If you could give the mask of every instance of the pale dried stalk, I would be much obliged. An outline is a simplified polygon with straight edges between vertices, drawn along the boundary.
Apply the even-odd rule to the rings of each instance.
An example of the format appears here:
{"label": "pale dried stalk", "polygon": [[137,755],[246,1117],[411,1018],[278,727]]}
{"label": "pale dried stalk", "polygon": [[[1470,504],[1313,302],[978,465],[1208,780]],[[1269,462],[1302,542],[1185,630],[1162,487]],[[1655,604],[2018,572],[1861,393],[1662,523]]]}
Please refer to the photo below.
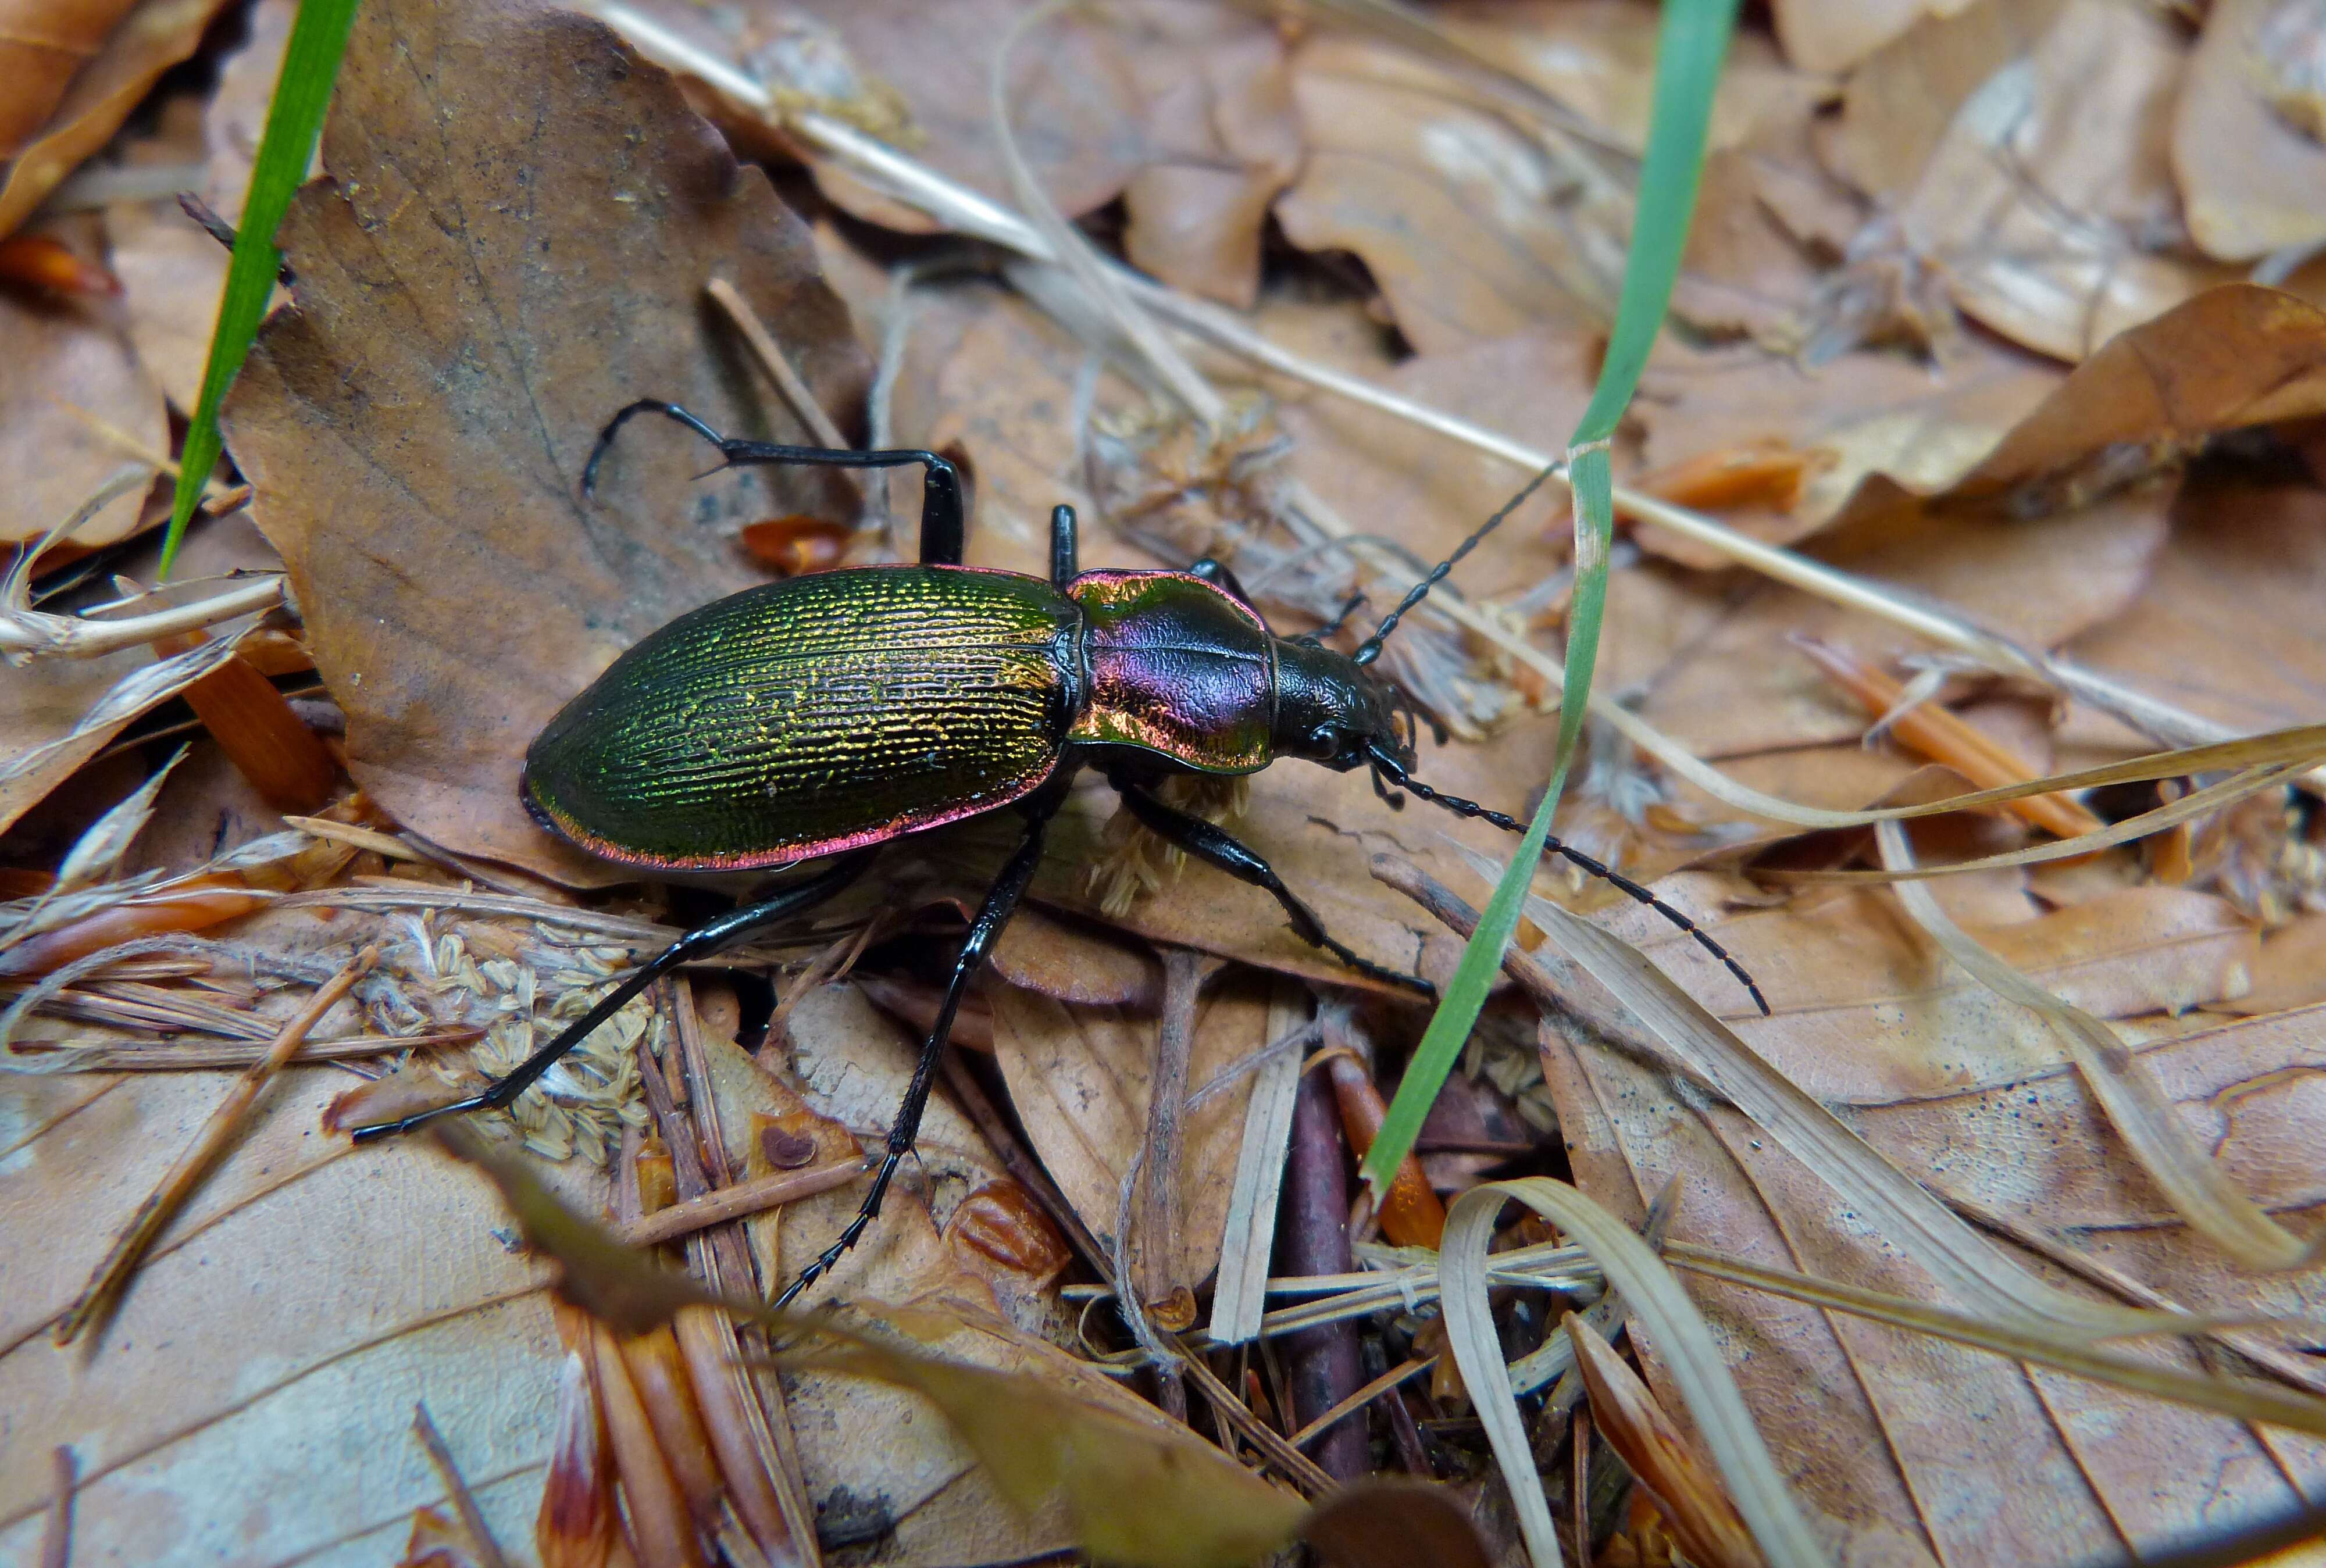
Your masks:
{"label": "pale dried stalk", "polygon": [[481,1568],[509,1568],[508,1561],[492,1534],[473,1495],[459,1470],[449,1447],[423,1402],[414,1402],[413,1431],[444,1487]]}
{"label": "pale dried stalk", "polygon": [[2227,1378],[2193,1372],[2114,1351],[2093,1349],[2090,1338],[2070,1331],[1992,1322],[1931,1304],[1767,1266],[1691,1244],[1673,1241],[1666,1248],[1670,1265],[1828,1310],[1838,1311],[2002,1356],[2042,1365],[2089,1380],[2240,1419],[2261,1422],[2326,1437],[2326,1400],[2249,1378]]}
{"label": "pale dried stalk", "polygon": [[[1711,1087],[1858,1211],[1873,1228],[1934,1276],[1949,1294],[2002,1322],[2040,1329],[2067,1324],[2086,1334],[2138,1332],[2190,1327],[2187,1318],[2098,1305],[2050,1285],[2012,1259],[1780,1071],[1627,942],[1536,895],[1528,896],[1524,914],[1566,954],[1628,1008],[1655,1044],[1688,1075]],[[1558,990],[1534,957],[1513,946],[1504,964],[1528,988],[1555,999]],[[1502,869],[1493,859],[1458,846],[1456,851],[1491,884]]]}
{"label": "pale dried stalk", "polygon": [[[2232,1181],[2198,1138],[2149,1071],[2105,1024],[2033,982],[1977,943],[1940,908],[1926,885],[1901,880],[1894,891],[1909,914],[1957,964],[1995,994],[2038,1013],[2062,1042],[2094,1097],[2135,1157],[2182,1219],[2247,1268],[2275,1272],[2304,1269],[2326,1255],[2326,1236],[2307,1244],[2274,1220]],[[1912,869],[1912,854],[1898,824],[1883,822],[1876,830],[1884,865],[1894,872]]]}
{"label": "pale dried stalk", "polygon": [[267,1053],[237,1080],[188,1148],[131,1220],[51,1333],[55,1343],[65,1345],[107,1316],[146,1251],[244,1128],[247,1114],[277,1070],[291,1059],[313,1026],[378,960],[377,947],[367,947],[317,991],[307,1006],[284,1026]]}
{"label": "pale dried stalk", "polygon": [[270,573],[202,600],[124,619],[100,621],[31,610],[0,609],[0,656],[92,658],[272,608],[282,602],[284,579]]}
{"label": "pale dried stalk", "polygon": [[1509,1200],[1521,1201],[1587,1248],[1648,1330],[1755,1541],[1772,1562],[1806,1567],[1829,1561],[1778,1471],[1702,1316],[1670,1269],[1639,1237],[1576,1188],[1544,1177],[1478,1186],[1457,1200],[1449,1215],[1441,1266],[1447,1337],[1517,1508],[1522,1535],[1536,1568],[1557,1568],[1564,1562],[1523,1420],[1516,1406],[1490,1305],[1485,1263],[1497,1217]]}
{"label": "pale dried stalk", "polygon": [[[1279,1052],[1255,1072],[1223,1238],[1208,1336],[1210,1344],[1233,1345],[1249,1341],[1261,1331],[1284,1164],[1289,1149],[1293,1104],[1301,1066],[1297,1052]],[[1272,988],[1267,1034],[1271,1040],[1300,1028],[1308,1002],[1305,989],[1280,979]]]}
{"label": "pale dried stalk", "polygon": [[725,312],[786,403],[822,446],[838,449],[850,446],[825,409],[741,293],[724,278],[713,278],[704,285],[706,294]]}
{"label": "pale dried stalk", "polygon": [[851,1159],[751,1178],[673,1204],[617,1228],[617,1234],[632,1246],[648,1246],[676,1240],[711,1226],[747,1217],[848,1184],[867,1172],[863,1160]]}
{"label": "pale dried stalk", "polygon": [[[122,1044],[79,1044],[69,1041],[48,1046],[35,1041],[13,1045],[11,1054],[38,1059],[40,1071],[77,1073],[98,1072],[218,1071],[250,1067],[265,1058],[269,1048],[256,1043]],[[356,1061],[387,1053],[476,1044],[485,1032],[478,1027],[462,1027],[435,1034],[410,1036],[369,1035],[340,1040],[303,1042],[289,1060],[293,1065]]]}

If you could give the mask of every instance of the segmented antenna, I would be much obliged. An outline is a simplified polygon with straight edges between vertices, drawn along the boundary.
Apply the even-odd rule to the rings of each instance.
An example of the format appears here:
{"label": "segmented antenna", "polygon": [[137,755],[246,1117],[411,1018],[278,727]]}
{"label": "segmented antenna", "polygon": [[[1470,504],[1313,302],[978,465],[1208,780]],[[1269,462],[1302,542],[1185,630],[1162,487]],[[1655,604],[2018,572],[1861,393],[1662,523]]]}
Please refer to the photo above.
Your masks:
{"label": "segmented antenna", "polygon": [[[1545,851],[1558,854],[1587,874],[1604,879],[1635,900],[1654,909],[1668,922],[1690,936],[1707,952],[1724,965],[1745,988],[1764,1017],[1772,1012],[1754,979],[1729,952],[1683,912],[1631,879],[1553,836],[1546,839]],[[1514,833],[1525,834],[1525,823],[1472,801],[1439,792],[1416,780],[1382,748],[1375,745],[1367,748],[1377,778],[1385,774],[1391,783],[1422,799],[1465,817],[1481,820]]]}
{"label": "segmented antenna", "polygon": [[1377,658],[1385,641],[1400,621],[1459,561],[1565,465],[1563,459],[1545,467],[1406,595],[1352,656],[1358,665],[1368,665]]}

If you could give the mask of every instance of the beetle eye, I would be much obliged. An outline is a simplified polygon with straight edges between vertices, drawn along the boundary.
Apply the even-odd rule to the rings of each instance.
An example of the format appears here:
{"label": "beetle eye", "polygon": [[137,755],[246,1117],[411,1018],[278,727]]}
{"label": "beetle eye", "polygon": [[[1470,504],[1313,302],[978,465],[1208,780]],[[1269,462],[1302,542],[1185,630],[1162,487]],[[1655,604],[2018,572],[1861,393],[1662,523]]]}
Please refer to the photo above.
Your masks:
{"label": "beetle eye", "polygon": [[1308,738],[1311,756],[1320,758],[1329,758],[1337,755],[1342,747],[1343,734],[1337,726],[1321,725],[1312,732]]}

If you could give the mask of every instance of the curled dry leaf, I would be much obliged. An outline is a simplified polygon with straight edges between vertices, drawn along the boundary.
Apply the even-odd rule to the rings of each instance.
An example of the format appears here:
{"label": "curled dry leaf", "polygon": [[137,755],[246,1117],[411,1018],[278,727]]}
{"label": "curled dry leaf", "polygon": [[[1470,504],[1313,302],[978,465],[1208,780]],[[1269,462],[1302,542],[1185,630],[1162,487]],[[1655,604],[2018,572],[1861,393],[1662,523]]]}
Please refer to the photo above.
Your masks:
{"label": "curled dry leaf", "polygon": [[[1988,74],[1946,83],[1962,95],[1925,103],[1924,121],[1943,116],[1946,127],[1906,188],[1896,190],[1900,241],[1914,255],[1938,266],[1955,302],[1967,313],[2023,345],[2071,362],[2234,272],[2175,252],[2177,196],[2166,154],[2185,56],[2171,23],[2158,16],[2131,20],[2104,0],[2069,0],[2039,32],[2024,7],[1989,5],[1964,16],[1926,23],[1884,51],[1897,59],[1895,76],[1913,76],[1912,61],[1968,29],[1996,43]],[[1893,143],[1894,97],[1853,87],[1843,137],[1862,147]],[[1904,162],[1895,147],[1859,158],[1897,172]]]}
{"label": "curled dry leaf", "polygon": [[48,0],[11,14],[5,48],[0,53],[0,236],[15,228],[79,163],[103,145],[165,71],[192,53],[224,0]]}
{"label": "curled dry leaf", "polygon": [[1575,1362],[1588,1390],[1596,1429],[1661,1505],[1689,1562],[1732,1568],[1759,1568],[1765,1562],[1712,1469],[1698,1456],[1671,1417],[1597,1331],[1573,1312],[1563,1313],[1560,1323],[1574,1348]]}
{"label": "curled dry leaf", "polygon": [[[176,408],[184,413],[196,407],[230,252],[190,216],[172,195],[151,200],[115,202],[103,212],[109,255],[126,288],[126,329],[142,365]],[[175,118],[165,118],[162,131],[124,149],[129,164],[197,162],[203,168],[200,181],[186,181],[210,211],[229,224],[238,224],[254,158],[295,12],[292,0],[260,0],[247,11],[247,37],[219,66],[218,88],[195,124],[181,127]]]}
{"label": "curled dry leaf", "polygon": [[[34,539],[62,523],[140,451],[159,459],[169,441],[161,398],[118,327],[88,302],[41,301],[18,291],[0,291],[0,357],[11,368],[0,384],[0,459],[13,480],[0,494],[0,546]],[[137,528],[144,492],[135,488],[111,502],[73,533],[70,544],[90,549],[125,538]]]}
{"label": "curled dry leaf", "polygon": [[[997,198],[1010,190],[987,110],[987,82],[995,51],[1017,18],[1031,7],[1026,0],[951,0],[937,5],[908,0],[811,0],[802,8],[819,18],[842,40],[859,68],[898,93],[907,108],[915,155],[955,180]],[[1018,147],[1049,199],[1068,218],[1079,217],[1113,199],[1151,151],[1137,116],[1138,95],[1121,42],[1103,22],[1055,14],[1012,64],[1011,123]],[[834,201],[872,221],[927,233],[929,222],[849,178],[817,169],[819,181]]]}
{"label": "curled dry leaf", "polygon": [[723,274],[752,299],[827,407],[847,406],[865,371],[840,305],[817,277],[809,238],[756,171],[741,170],[660,70],[643,64],[599,23],[515,3],[451,12],[392,0],[359,14],[323,141],[331,179],[296,199],[281,236],[298,285],[262,335],[226,413],[229,445],[256,487],[253,513],[289,567],[319,670],[347,712],[349,767],[381,807],[437,843],[584,884],[612,877],[535,825],[517,801],[523,749],[548,717],[639,635],[749,580],[721,520],[834,509],[828,478],[758,469],[714,491],[690,488],[702,449],[679,431],[634,425],[605,464],[598,500],[580,496],[581,468],[612,413],[643,394],[681,401],[717,427],[798,441],[810,439],[776,398],[756,399],[699,298],[704,281]]}
{"label": "curled dry leaf", "polygon": [[[2315,1446],[2208,1415],[1818,1313],[1725,1285],[1693,1290],[1729,1341],[1760,1348],[1735,1363],[1747,1399],[1808,1504],[1839,1541],[1912,1562],[2106,1554],[2120,1529],[2140,1543],[2278,1509],[2324,1468]],[[2238,1276],[2152,1196],[2125,1191],[2120,1155],[2061,1061],[1981,1063],[1974,1053],[2003,1019],[1970,1016],[1869,1075],[1867,1042],[1890,1038],[1919,1008],[1876,1009],[1821,1046],[1812,1012],[1786,1007],[1782,977],[1778,1019],[1743,1025],[1758,1052],[1818,1101],[1842,1104],[1873,1146],[1921,1180],[2015,1218],[2059,1259],[2130,1271],[2188,1308],[2315,1312],[2316,1285]],[[1679,1233],[1908,1297],[1929,1297],[1935,1278],[1900,1257],[1930,1240],[1956,1227],[1966,1272],[1946,1287],[2002,1322],[2024,1300],[2042,1316],[2137,1321],[2107,1299],[2075,1301],[2025,1271],[2036,1261],[1980,1244],[1944,1210],[1916,1219],[1797,1135],[1776,1103],[1723,1081],[1760,1123],[1641,1065],[1614,1014],[1600,1026],[1545,1025],[1542,1060],[1584,1189],[1632,1213],[1676,1171],[1687,1184]],[[2154,1069],[2182,1113],[2240,1133],[2237,1085],[2250,1085],[2253,1139],[2223,1148],[2227,1168],[2266,1205],[2320,1202],[2293,1128],[2318,1116],[2316,1046],[2295,1027],[2201,1046]],[[2149,915],[2098,924],[2077,944],[2089,955],[2046,983],[2120,1012],[2142,987]],[[1916,1502],[1936,1486],[1973,1486],[1993,1507],[1935,1515]],[[1800,918],[1770,912],[1715,928],[1752,965],[1756,925]],[[1835,923],[1862,941],[1897,919],[1863,906]],[[2201,1365],[2190,1350],[2158,1344],[2142,1351],[2187,1368]],[[1645,1359],[1651,1384],[1670,1388],[1658,1347]],[[1982,937],[2047,926],[2062,937],[2073,923],[2056,916]],[[2226,1496],[2211,1478],[2238,1476]]]}
{"label": "curled dry leaf", "polygon": [[[790,1364],[889,1382],[910,1388],[936,1406],[1018,1508],[1029,1513],[1054,1498],[1062,1499],[1082,1548],[1097,1561],[1152,1568],[1232,1568],[1261,1558],[1292,1536],[1307,1510],[1296,1496],[1268,1484],[1186,1429],[1126,1397],[1103,1405],[1085,1402],[1043,1380],[922,1354],[826,1322],[839,1346],[788,1356]],[[964,1325],[934,1313],[884,1313],[887,1325],[925,1341],[950,1339]]]}
{"label": "curled dry leaf", "polygon": [[2171,154],[2191,236],[2209,254],[2227,261],[2243,261],[2326,240],[2326,219],[2314,195],[2326,185],[2326,145],[2315,119],[2306,125],[2275,104],[2285,80],[2318,70],[2317,12],[2297,0],[2225,0],[2210,10],[2174,112]]}

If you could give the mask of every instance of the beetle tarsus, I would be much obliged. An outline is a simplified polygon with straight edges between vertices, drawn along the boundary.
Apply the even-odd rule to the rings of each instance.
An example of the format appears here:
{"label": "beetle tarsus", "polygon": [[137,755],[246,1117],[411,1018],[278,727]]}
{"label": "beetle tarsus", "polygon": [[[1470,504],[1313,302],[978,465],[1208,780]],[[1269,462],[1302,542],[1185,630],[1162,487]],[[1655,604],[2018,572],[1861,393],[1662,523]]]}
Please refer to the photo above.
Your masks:
{"label": "beetle tarsus", "polygon": [[684,964],[710,957],[754,933],[825,901],[857,878],[874,856],[868,849],[841,858],[821,872],[755,904],[735,910],[685,934],[628,976],[549,1043],[477,1095],[391,1121],[351,1129],[354,1142],[361,1144],[411,1130],[438,1118],[480,1109],[505,1109],[554,1065],[661,976]]}
{"label": "beetle tarsus", "polygon": [[682,424],[721,450],[725,468],[799,463],[845,468],[881,468],[922,465],[925,469],[922,523],[921,565],[959,566],[963,563],[965,536],[964,511],[959,473],[950,460],[932,451],[916,449],[860,450],[787,445],[725,437],[682,405],[663,399],[641,399],[623,408],[602,430],[583,470],[582,494],[592,496],[599,466],[620,426],[637,413],[656,413]]}
{"label": "beetle tarsus", "polygon": [[[1757,984],[1736,959],[1687,914],[1641,885],[1553,836],[1545,840],[1545,852],[1558,854],[1589,875],[1605,880],[1637,901],[1655,910],[1663,919],[1686,933],[1719,962],[1744,987],[1763,1016],[1772,1016],[1772,1009]],[[1527,826],[1510,816],[1464,798],[1441,793],[1415,779],[1391,756],[1376,747],[1370,754],[1377,778],[1384,774],[1397,786],[1463,816],[1483,820],[1505,830],[1524,835]]]}

